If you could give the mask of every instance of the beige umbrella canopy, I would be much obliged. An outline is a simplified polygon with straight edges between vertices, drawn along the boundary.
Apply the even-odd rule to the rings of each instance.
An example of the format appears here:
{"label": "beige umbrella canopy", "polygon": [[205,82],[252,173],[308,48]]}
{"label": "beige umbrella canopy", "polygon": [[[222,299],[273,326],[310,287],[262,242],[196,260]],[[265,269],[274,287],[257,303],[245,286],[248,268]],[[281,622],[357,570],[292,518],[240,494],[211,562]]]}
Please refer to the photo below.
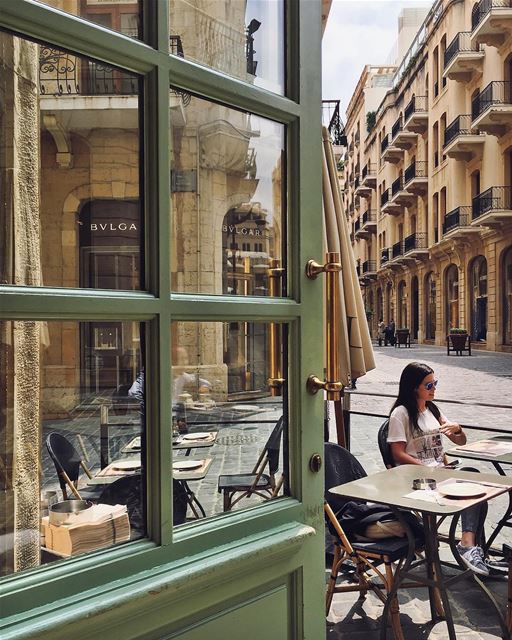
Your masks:
{"label": "beige umbrella canopy", "polygon": [[333,150],[328,130],[324,126],[323,131],[323,193],[324,215],[324,242],[327,252],[339,252],[341,260],[340,294],[337,298],[338,306],[337,315],[339,319],[338,336],[338,355],[340,366],[340,380],[345,387],[353,380],[365,375],[369,371],[375,368],[375,361],[362,296],[356,271],[355,260],[349,237],[346,219],[343,211]]}

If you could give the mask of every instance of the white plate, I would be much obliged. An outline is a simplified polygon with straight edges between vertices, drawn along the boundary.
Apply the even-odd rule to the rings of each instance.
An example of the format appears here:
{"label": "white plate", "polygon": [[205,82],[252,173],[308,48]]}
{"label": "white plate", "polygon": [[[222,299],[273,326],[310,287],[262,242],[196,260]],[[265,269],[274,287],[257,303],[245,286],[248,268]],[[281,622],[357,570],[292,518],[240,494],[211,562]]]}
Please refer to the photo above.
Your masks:
{"label": "white plate", "polygon": [[458,497],[474,497],[482,495],[486,493],[486,488],[476,483],[466,482],[461,482],[459,483],[451,483],[439,486],[438,484],[438,490],[442,495]]}
{"label": "white plate", "polygon": [[198,433],[192,433],[181,436],[183,440],[201,440],[209,438],[211,434],[208,432],[202,432]]}
{"label": "white plate", "polygon": [[122,461],[112,463],[112,470],[121,470],[125,471],[132,470],[137,470],[141,468],[141,464],[139,461],[128,460]]}
{"label": "white plate", "polygon": [[202,460],[197,461],[193,460],[185,460],[183,461],[178,461],[173,463],[173,469],[178,470],[188,470],[200,468],[203,464]]}

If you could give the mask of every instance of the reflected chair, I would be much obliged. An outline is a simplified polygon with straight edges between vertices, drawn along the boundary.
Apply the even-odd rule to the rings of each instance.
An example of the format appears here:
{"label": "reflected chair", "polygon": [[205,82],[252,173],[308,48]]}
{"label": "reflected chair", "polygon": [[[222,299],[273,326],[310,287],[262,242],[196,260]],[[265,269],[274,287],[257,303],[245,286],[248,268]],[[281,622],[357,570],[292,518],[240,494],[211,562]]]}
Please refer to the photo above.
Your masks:
{"label": "reflected chair", "polygon": [[382,459],[386,468],[390,469],[396,466],[396,465],[391,452],[391,447],[387,441],[389,426],[389,419],[386,420],[379,429],[378,436],[378,444]]}
{"label": "reflected chair", "polygon": [[[279,464],[280,447],[284,424],[284,420],[281,416],[271,433],[251,473],[243,474],[221,475],[218,480],[218,492],[223,494],[223,507],[225,512],[230,511],[232,507],[242,499],[254,495],[269,499],[277,496],[284,480],[284,475],[276,484],[275,477]],[[268,474],[264,472],[268,464]]]}
{"label": "reflected chair", "polygon": [[[325,446],[325,496],[324,509],[326,522],[334,541],[334,555],[326,593],[326,616],[329,613],[334,593],[359,592],[359,600],[362,605],[368,591],[371,591],[385,604],[401,568],[409,554],[409,537],[396,537],[366,542],[358,542],[349,539],[335,514],[350,500],[328,491],[332,488],[363,477],[367,475],[360,463],[352,454],[339,445],[327,442]],[[404,638],[400,623],[398,597],[395,595],[390,603],[390,621],[395,639],[400,640]],[[339,574],[348,566],[353,571],[353,581],[347,584],[337,584]],[[418,586],[414,583],[400,585],[407,587]]]}
{"label": "reflected chair", "polygon": [[50,456],[55,466],[57,473],[64,500],[72,498],[83,499],[88,499],[96,501],[101,492],[103,487],[87,488],[78,490],[78,481],[81,468],[90,479],[92,475],[73,445],[66,437],[56,432],[52,432],[47,436],[46,445]]}

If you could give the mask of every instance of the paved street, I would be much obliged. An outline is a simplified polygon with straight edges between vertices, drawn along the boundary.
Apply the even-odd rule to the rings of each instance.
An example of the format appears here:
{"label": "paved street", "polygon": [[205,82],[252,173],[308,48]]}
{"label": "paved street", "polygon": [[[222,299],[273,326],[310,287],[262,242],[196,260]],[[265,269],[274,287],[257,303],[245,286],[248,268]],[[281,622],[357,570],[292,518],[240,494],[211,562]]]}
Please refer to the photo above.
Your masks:
{"label": "paved street", "polygon": [[[421,345],[414,345],[410,348],[375,347],[377,368],[357,382],[357,391],[351,393],[351,410],[364,413],[389,414],[394,399],[390,397],[370,397],[364,394],[396,395],[401,371],[407,363],[414,360],[427,363],[432,367],[439,382],[436,401],[446,416],[465,425],[504,429],[512,432],[512,408],[504,409],[499,405],[512,405],[512,355],[475,350],[472,356],[447,356],[444,348]],[[363,607],[356,606],[357,593],[335,595],[328,622],[327,638],[333,640],[377,640],[382,605],[373,594],[368,595]],[[458,637],[467,640],[484,640],[501,637],[498,626],[482,593],[467,580],[456,585],[451,592]],[[403,592],[400,597],[403,629],[406,640],[447,638],[447,632],[445,623],[429,624],[429,607],[425,588]],[[376,440],[377,431],[384,417],[351,416],[351,449],[369,474],[382,470],[383,466]],[[507,498],[498,498],[491,503],[486,524],[487,536],[492,530],[507,504]],[[502,578],[486,579],[486,583],[504,608],[506,600],[506,580]],[[472,441],[493,434],[467,429],[468,440]],[[493,465],[471,461],[471,465],[492,473]],[[512,540],[511,529],[498,537],[496,544]],[[442,548],[442,558],[450,559],[449,550]],[[465,404],[448,404],[446,400],[455,400]],[[331,426],[331,440],[336,440]],[[473,403],[482,403],[490,406],[477,406]]]}

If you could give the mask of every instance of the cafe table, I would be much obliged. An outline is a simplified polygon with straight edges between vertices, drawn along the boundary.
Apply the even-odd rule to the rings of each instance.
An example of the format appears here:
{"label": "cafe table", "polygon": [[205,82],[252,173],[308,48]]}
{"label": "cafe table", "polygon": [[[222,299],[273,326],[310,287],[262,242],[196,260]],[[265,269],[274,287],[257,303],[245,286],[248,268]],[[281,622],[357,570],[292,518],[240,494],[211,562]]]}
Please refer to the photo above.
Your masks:
{"label": "cafe table", "polygon": [[[191,481],[197,481],[205,478],[214,459],[208,456],[207,458],[195,460],[189,458],[173,461],[172,468],[173,479],[181,483],[187,496],[187,501],[195,517],[198,518],[200,512],[204,518],[206,515],[203,507],[188,484]],[[136,473],[140,473],[141,467],[140,456],[135,456],[130,458],[126,457],[112,462],[108,466],[101,470],[92,478],[88,480],[87,485],[110,484],[122,477]]]}
{"label": "cafe table", "polygon": [[[451,449],[446,454],[451,457],[474,460],[491,463],[501,476],[506,476],[506,472],[502,465],[512,465],[512,435],[502,434],[462,445]],[[503,527],[512,527],[512,493],[509,491],[509,504],[504,514],[497,524],[493,532],[485,544],[485,551],[489,550],[497,536]]]}
{"label": "cafe table", "polygon": [[[346,498],[387,505],[400,520],[399,508],[419,513],[423,523],[425,538],[424,559],[415,560],[415,541],[412,532],[408,530],[409,554],[403,565],[398,571],[393,588],[389,594],[382,614],[380,639],[386,639],[389,608],[400,585],[406,579],[412,579],[428,588],[432,621],[446,619],[449,640],[455,640],[456,636],[447,589],[454,582],[464,578],[473,579],[493,606],[499,619],[503,638],[511,639],[505,621],[493,596],[479,578],[468,569],[456,568],[457,574],[447,577],[443,574],[442,565],[448,565],[439,558],[438,526],[447,517],[459,514],[470,506],[484,502],[493,497],[509,492],[512,488],[512,478],[481,473],[458,471],[436,467],[426,467],[418,465],[403,465],[332,488],[331,492]],[[453,498],[442,495],[439,490],[448,483],[463,486],[468,483],[481,485],[477,490],[481,493],[470,498]],[[431,491],[413,491],[413,479],[434,479],[438,489]],[[426,577],[410,572],[422,565],[426,566]]]}
{"label": "cafe table", "polygon": [[[172,448],[175,450],[185,450],[185,456],[190,456],[192,449],[213,447],[212,446],[216,443],[218,431],[214,431],[210,432],[206,432],[190,433],[181,435],[172,438]],[[126,454],[140,453],[141,449],[141,436],[137,436],[131,439],[121,450],[121,453]]]}

